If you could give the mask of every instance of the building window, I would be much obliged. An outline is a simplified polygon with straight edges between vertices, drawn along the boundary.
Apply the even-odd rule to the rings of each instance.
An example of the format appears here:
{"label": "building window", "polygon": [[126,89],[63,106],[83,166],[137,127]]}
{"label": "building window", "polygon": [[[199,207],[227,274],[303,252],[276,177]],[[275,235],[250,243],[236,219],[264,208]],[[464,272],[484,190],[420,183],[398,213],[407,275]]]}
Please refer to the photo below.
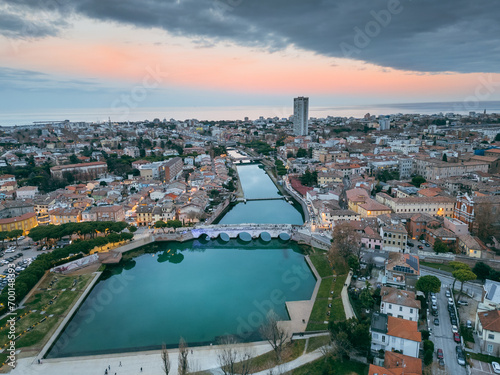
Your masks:
{"label": "building window", "polygon": [[403,307],[401,305],[399,308],[399,311],[403,311]]}
{"label": "building window", "polygon": [[494,334],[488,334],[488,339],[489,339],[493,340],[494,338]]}
{"label": "building window", "polygon": [[411,307],[410,312],[411,313],[413,313],[413,309]]}
{"label": "building window", "polygon": [[392,304],[389,304],[389,309],[392,309]]}
{"label": "building window", "polygon": [[487,347],[487,351],[488,353],[492,353],[493,351],[493,346],[492,344],[488,344]]}
{"label": "building window", "polygon": [[382,338],[382,342],[385,342],[385,338],[386,338],[383,334]]}

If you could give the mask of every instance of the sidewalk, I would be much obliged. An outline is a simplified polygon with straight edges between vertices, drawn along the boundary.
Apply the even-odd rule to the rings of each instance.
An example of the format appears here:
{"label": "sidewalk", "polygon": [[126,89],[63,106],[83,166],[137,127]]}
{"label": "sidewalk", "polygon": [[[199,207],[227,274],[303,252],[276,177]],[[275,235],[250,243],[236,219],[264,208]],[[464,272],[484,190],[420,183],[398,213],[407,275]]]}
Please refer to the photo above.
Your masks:
{"label": "sidewalk", "polygon": [[356,318],[356,316],[351,305],[350,301],[348,296],[347,289],[350,284],[351,279],[352,275],[352,271],[349,271],[349,273],[345,282],[345,284],[341,292],[341,295],[344,308],[346,317],[346,321],[347,320],[351,318]]}

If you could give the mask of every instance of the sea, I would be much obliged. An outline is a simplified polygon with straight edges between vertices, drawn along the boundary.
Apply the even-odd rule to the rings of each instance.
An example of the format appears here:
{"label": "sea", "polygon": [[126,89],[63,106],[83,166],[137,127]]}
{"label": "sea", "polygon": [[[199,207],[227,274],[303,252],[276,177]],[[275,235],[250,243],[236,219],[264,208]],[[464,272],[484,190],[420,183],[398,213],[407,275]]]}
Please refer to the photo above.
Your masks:
{"label": "sea", "polygon": [[[131,122],[158,119],[174,119],[179,120],[196,119],[200,121],[244,120],[247,116],[251,121],[261,117],[268,118],[287,118],[293,114],[293,106],[243,106],[221,107],[194,107],[132,108],[127,111],[126,115],[117,112],[112,108],[47,109],[27,112],[23,111],[10,112],[4,111],[0,113],[0,126],[4,127],[34,125],[38,123],[57,122],[68,120],[72,122],[88,122],[99,123],[111,121],[116,122]],[[348,117],[361,118],[368,113],[372,115],[411,114],[420,114],[429,115],[443,113],[469,114],[470,112],[483,113],[500,113],[500,101],[463,101],[459,102],[440,102],[384,104],[341,106],[310,106],[309,111],[309,116],[318,118],[335,117]]]}

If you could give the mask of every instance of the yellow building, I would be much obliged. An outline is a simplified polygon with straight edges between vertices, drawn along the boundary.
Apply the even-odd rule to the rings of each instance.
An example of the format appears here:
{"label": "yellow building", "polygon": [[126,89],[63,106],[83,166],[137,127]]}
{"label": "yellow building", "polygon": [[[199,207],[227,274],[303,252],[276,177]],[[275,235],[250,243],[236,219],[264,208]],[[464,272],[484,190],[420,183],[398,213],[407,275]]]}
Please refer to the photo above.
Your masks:
{"label": "yellow building", "polygon": [[76,223],[81,221],[81,210],[74,208],[60,208],[49,211],[50,224],[59,225],[67,223]]}
{"label": "yellow building", "polygon": [[474,237],[468,234],[458,236],[458,246],[461,252],[466,255],[470,257],[477,258],[482,258],[482,247]]}
{"label": "yellow building", "polygon": [[358,213],[362,218],[371,217],[376,217],[380,215],[389,214],[393,211],[390,208],[373,200],[373,199],[369,198],[366,203],[362,203],[357,205]]}
{"label": "yellow building", "polygon": [[10,231],[14,230],[19,229],[23,230],[23,234],[24,234],[34,227],[38,225],[35,212],[30,212],[24,214],[20,216],[8,218],[0,219],[0,225],[1,231]]}

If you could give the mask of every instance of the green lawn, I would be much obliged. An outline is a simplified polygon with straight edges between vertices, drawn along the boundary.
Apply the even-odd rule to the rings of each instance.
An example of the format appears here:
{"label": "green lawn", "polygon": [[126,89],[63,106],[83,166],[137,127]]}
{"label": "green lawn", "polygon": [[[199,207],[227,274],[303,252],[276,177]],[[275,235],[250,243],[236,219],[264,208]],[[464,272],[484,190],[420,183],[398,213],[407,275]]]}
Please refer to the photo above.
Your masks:
{"label": "green lawn", "polygon": [[[275,352],[272,349],[271,351],[256,357],[252,358],[252,368],[253,372],[258,372],[278,365]],[[283,350],[282,357],[282,361],[283,363],[291,361],[301,356],[304,351],[305,347],[305,340],[297,340],[287,345],[287,347]],[[239,366],[236,363],[236,369],[238,370]]]}
{"label": "green lawn", "polygon": [[[74,277],[58,275],[57,276],[50,274],[42,283],[40,287],[46,289],[51,281],[57,278],[57,281],[52,284],[51,290],[40,290],[34,293],[26,303],[26,309],[16,311],[22,318],[16,322],[16,334],[22,334],[20,338],[16,341],[16,349],[24,348],[36,345],[41,346],[49,333],[59,324],[88,283],[94,275],[90,274],[77,277],[76,291],[72,291],[67,287],[73,285]],[[8,336],[3,332],[7,332],[4,328],[0,333],[0,348],[3,348],[8,342]],[[0,363],[4,363],[6,358],[6,352],[0,355]],[[0,327],[6,324],[7,318],[0,320]],[[64,292],[60,289],[66,289]],[[53,298],[57,296],[55,300]]]}
{"label": "green lawn", "polygon": [[328,317],[327,313],[329,300],[327,299],[316,299],[315,303],[312,310],[310,317],[310,321],[317,322],[328,321]]}
{"label": "green lawn", "polygon": [[309,256],[311,261],[319,274],[322,278],[333,275],[333,272],[326,254],[325,252],[316,252],[316,253]]}
{"label": "green lawn", "polygon": [[354,361],[343,361],[345,362],[336,361],[329,357],[326,361],[323,357],[317,360],[293,370],[286,374],[293,375],[327,374],[344,375],[348,375],[357,374],[364,375],[368,374],[368,370],[369,366],[365,364]]}
{"label": "green lawn", "polygon": [[312,337],[307,340],[309,340],[306,352],[308,353],[313,351],[321,347],[329,344],[330,342],[330,337],[331,336],[328,335],[324,336],[320,336]]}
{"label": "green lawn", "polygon": [[452,267],[446,264],[442,264],[427,262],[420,262],[420,265],[437,269],[448,272],[452,273],[454,270]]}
{"label": "green lawn", "polygon": [[318,298],[326,298],[330,297],[330,292],[332,289],[332,285],[333,279],[331,278],[322,279],[318,292],[317,297]]}
{"label": "green lawn", "polygon": [[341,298],[338,298],[332,301],[332,307],[331,312],[330,321],[341,321],[346,319],[345,311],[344,308],[343,303]]}

